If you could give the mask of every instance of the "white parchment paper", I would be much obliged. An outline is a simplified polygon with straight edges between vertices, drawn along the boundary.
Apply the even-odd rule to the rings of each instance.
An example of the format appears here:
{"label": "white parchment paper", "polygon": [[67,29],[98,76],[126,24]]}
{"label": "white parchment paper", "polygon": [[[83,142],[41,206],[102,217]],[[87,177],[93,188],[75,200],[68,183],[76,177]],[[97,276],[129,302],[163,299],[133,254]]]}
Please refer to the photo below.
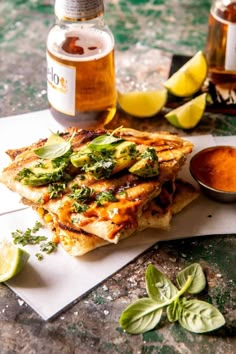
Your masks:
{"label": "white parchment paper", "polygon": [[[109,245],[96,250],[82,257],[74,258],[68,255],[60,246],[57,252],[44,257],[43,261],[38,261],[35,255],[38,250],[36,246],[26,246],[31,255],[28,263],[22,272],[6,284],[45,320],[54,316],[95,286],[114,273],[158,241],[178,239],[196,236],[212,235],[236,233],[236,204],[223,204],[212,201],[202,195],[178,215],[173,218],[170,230],[164,231],[151,229],[136,233],[132,236],[116,245]],[[25,146],[39,139],[50,135],[50,130],[56,131],[63,129],[51,118],[49,110],[0,119],[0,170],[10,162],[4,151],[10,149]],[[11,233],[17,229],[25,230],[32,227],[38,218],[35,212],[21,204],[18,196],[11,192],[4,186],[0,184],[0,238],[11,239]],[[222,144],[236,145],[236,137],[220,137],[214,138],[210,135],[188,137],[195,145],[193,154],[205,147]],[[187,163],[181,172],[181,176],[195,184],[189,172],[188,167],[189,156]],[[50,237],[50,232],[44,228],[40,233]]]}

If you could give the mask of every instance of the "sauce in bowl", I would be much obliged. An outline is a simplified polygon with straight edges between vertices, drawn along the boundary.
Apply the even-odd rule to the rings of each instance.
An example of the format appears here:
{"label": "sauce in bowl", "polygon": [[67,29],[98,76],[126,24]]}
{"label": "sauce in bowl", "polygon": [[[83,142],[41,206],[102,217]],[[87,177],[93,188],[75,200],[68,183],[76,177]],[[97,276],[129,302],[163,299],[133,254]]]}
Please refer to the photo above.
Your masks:
{"label": "sauce in bowl", "polygon": [[[233,195],[235,192],[235,200],[236,198],[236,147],[226,146],[216,146],[214,147],[207,148],[199,152],[191,159],[190,164],[190,172],[194,178],[206,192],[209,192],[209,189],[212,191],[226,192],[227,194],[231,194],[231,200]],[[210,188],[206,190],[207,186]]]}

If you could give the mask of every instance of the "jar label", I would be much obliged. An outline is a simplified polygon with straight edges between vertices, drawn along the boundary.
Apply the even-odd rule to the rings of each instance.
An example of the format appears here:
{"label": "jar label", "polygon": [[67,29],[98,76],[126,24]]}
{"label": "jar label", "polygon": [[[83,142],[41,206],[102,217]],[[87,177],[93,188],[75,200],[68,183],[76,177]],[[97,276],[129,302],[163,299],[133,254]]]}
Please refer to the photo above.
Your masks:
{"label": "jar label", "polygon": [[74,67],[63,64],[56,61],[47,53],[47,90],[48,100],[51,105],[57,110],[65,114],[73,116],[75,115],[75,99],[76,77],[76,68]]}
{"label": "jar label", "polygon": [[55,12],[58,17],[61,18],[77,19],[88,18],[96,17],[99,13],[102,13],[104,9],[103,0],[68,0],[56,0],[55,3]]}
{"label": "jar label", "polygon": [[228,26],[227,40],[226,45],[225,64],[225,69],[229,71],[235,71],[236,69],[236,24],[234,23],[230,23]]}

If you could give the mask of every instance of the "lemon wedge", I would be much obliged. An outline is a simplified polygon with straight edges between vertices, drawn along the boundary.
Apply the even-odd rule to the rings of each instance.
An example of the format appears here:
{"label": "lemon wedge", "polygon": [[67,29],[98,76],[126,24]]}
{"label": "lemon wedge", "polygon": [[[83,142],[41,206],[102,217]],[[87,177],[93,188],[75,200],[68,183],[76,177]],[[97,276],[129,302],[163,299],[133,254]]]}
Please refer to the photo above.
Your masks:
{"label": "lemon wedge", "polygon": [[168,89],[170,93],[178,97],[187,97],[192,95],[198,91],[202,86],[207,76],[208,69],[208,65],[205,56],[202,51],[199,51],[177,71],[166,81],[162,84]]}
{"label": "lemon wedge", "polygon": [[106,117],[104,121],[104,125],[106,125],[111,121],[112,121],[115,116],[116,112],[116,107],[115,107],[108,109],[106,113]]}
{"label": "lemon wedge", "polygon": [[0,243],[0,282],[4,282],[10,279],[20,272],[23,268],[27,262],[30,256],[28,252],[22,249],[15,246],[11,243],[7,241],[5,241]]}
{"label": "lemon wedge", "polygon": [[175,109],[166,114],[165,117],[172,125],[178,128],[189,129],[191,129],[195,127],[199,122],[202,117],[206,107],[207,97],[207,93],[204,93],[200,95],[191,100]]}
{"label": "lemon wedge", "polygon": [[167,89],[160,89],[162,90],[150,91],[135,91],[131,92],[123,93],[118,92],[118,102],[122,110],[131,115],[140,118],[146,118],[151,117],[157,114],[164,106],[167,100]]}

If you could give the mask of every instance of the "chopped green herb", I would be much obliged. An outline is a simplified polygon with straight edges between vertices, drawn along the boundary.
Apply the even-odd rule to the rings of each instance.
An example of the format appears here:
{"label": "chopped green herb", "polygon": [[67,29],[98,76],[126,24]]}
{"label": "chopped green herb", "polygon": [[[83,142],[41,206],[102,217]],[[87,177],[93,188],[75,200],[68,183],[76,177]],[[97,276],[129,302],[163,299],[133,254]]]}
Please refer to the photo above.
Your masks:
{"label": "chopped green herb", "polygon": [[43,225],[39,222],[36,222],[33,228],[32,229],[28,228],[26,229],[28,230],[24,231],[18,229],[14,232],[12,232],[13,242],[15,244],[19,244],[23,246],[28,245],[33,245],[38,244],[43,241],[47,240],[47,237],[34,235],[42,226]]}
{"label": "chopped green herb", "polygon": [[43,226],[43,224],[41,222],[37,221],[36,220],[35,224],[32,229],[32,232],[35,233],[40,230]]}
{"label": "chopped green herb", "polygon": [[87,209],[88,211],[89,206],[87,204],[83,204],[76,202],[74,202],[72,206],[73,206],[73,208],[74,212],[78,213],[82,213],[86,211]]}
{"label": "chopped green herb", "polygon": [[30,177],[33,173],[32,172],[29,168],[24,168],[18,172],[16,176],[16,180],[19,181],[20,181],[26,177],[26,178]]}
{"label": "chopped green herb", "polygon": [[129,154],[131,158],[136,158],[138,154],[136,144],[132,144],[129,151]]}
{"label": "chopped green herb", "polygon": [[67,153],[62,156],[52,159],[51,162],[54,169],[58,168],[62,168],[66,167],[69,163],[70,161],[71,151],[70,149]]}
{"label": "chopped green herb", "polygon": [[55,199],[61,197],[67,186],[65,183],[53,183],[48,186],[48,190],[50,199]]}
{"label": "chopped green herb", "polygon": [[43,259],[44,258],[42,253],[36,253],[35,255],[39,261],[42,261]]}
{"label": "chopped green herb", "polygon": [[[94,162],[88,165],[83,166],[83,170],[91,174],[98,179],[107,178],[109,178],[112,174],[113,169],[115,165],[115,160],[112,158],[103,158],[101,155],[100,160],[96,160],[94,159],[93,160]],[[94,158],[94,154],[93,157]]]}
{"label": "chopped green herb", "polygon": [[153,148],[147,148],[141,155],[140,157],[144,159],[149,159],[151,161],[157,161],[158,159],[158,157],[155,149]]}
{"label": "chopped green herb", "polygon": [[72,216],[71,221],[73,224],[79,223],[80,221],[80,217],[78,216]]}
{"label": "chopped green herb", "polygon": [[14,244],[19,244],[23,246],[28,245],[33,245],[38,244],[43,241],[47,239],[45,236],[38,236],[32,235],[31,231],[32,230],[28,229],[24,232],[20,230],[16,230],[15,232],[12,232],[12,235]]}
{"label": "chopped green herb", "polygon": [[100,206],[104,204],[105,202],[109,201],[113,202],[117,202],[118,200],[115,196],[112,191],[104,191],[96,195],[96,197],[97,205]]}
{"label": "chopped green herb", "polygon": [[[18,230],[18,229],[14,232],[12,232],[13,243],[19,245],[23,246],[30,245],[40,245],[40,251],[49,254],[56,250],[57,248],[57,243],[56,243],[52,241],[48,241],[47,237],[35,235],[40,229],[43,225],[38,221],[36,221],[34,226],[30,229],[28,227],[26,231]],[[41,261],[43,258],[43,254],[39,252],[34,255]]]}
{"label": "chopped green herb", "polygon": [[40,249],[41,251],[47,253],[45,254],[49,254],[51,253],[57,249],[57,243],[56,243],[52,241],[47,241],[49,242],[43,243],[40,245]]}
{"label": "chopped green herb", "polygon": [[82,186],[78,188],[78,185],[73,185],[72,188],[72,192],[73,193],[69,194],[69,197],[74,199],[78,201],[85,202],[89,200],[92,196],[94,192],[93,189],[90,188],[86,186]]}

